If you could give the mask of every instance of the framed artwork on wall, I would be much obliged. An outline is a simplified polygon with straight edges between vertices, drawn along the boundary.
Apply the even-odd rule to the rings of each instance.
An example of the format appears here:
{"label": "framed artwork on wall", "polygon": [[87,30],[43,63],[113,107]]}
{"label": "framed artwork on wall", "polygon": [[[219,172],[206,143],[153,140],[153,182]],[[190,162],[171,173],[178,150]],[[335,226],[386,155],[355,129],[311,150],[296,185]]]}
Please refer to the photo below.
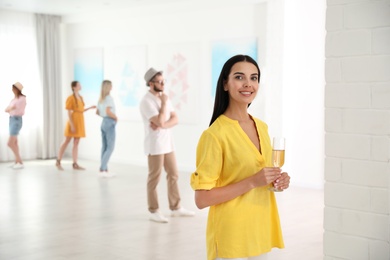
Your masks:
{"label": "framed artwork on wall", "polygon": [[198,43],[178,43],[176,44],[167,44],[155,46],[151,46],[149,54],[149,67],[153,67],[158,70],[163,70],[164,79],[166,80],[165,91],[169,97],[179,118],[180,124],[197,124],[199,121],[199,86],[200,48]]}
{"label": "framed artwork on wall", "polygon": [[104,72],[105,78],[113,82],[113,86],[112,95],[115,101],[116,107],[116,113],[121,120],[138,121],[142,120],[139,109],[139,104],[143,96],[147,90],[143,77],[145,72],[147,69],[146,65],[147,59],[147,49],[146,45],[136,45],[132,46],[126,46],[110,48],[106,49],[105,56],[105,70]]}
{"label": "framed artwork on wall", "polygon": [[82,84],[81,94],[84,100],[86,106],[95,105],[97,104],[99,97],[101,84],[103,79],[103,48],[86,48],[82,49],[74,49],[74,80],[78,81]]}

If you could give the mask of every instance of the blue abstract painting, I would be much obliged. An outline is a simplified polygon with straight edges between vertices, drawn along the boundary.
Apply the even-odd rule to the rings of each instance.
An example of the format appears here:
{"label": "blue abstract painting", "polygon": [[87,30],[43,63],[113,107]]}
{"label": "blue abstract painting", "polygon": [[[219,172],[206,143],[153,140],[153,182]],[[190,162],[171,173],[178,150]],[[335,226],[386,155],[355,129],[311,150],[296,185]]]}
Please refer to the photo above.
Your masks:
{"label": "blue abstract painting", "polygon": [[89,49],[76,49],[74,52],[74,80],[80,81],[82,88],[80,93],[83,97],[86,106],[95,105],[97,104],[99,97],[101,84],[103,80],[104,71],[103,70],[103,48],[91,48]]}
{"label": "blue abstract painting", "polygon": [[[120,102],[123,106],[128,107],[138,107],[138,104],[140,100],[137,96],[138,89],[140,89],[141,85],[140,82],[144,82],[141,80],[143,80],[141,76],[137,73],[136,69],[130,64],[129,63],[125,63],[121,73],[122,78],[121,79],[119,87],[119,96]],[[130,81],[129,81],[125,79],[130,79]],[[137,88],[134,88],[135,85]]]}
{"label": "blue abstract painting", "polygon": [[257,61],[258,52],[257,51],[257,38],[239,38],[235,39],[229,39],[216,41],[212,43],[212,80],[211,95],[214,100],[216,89],[217,83],[220,73],[225,62],[230,58],[238,54],[242,54],[247,55],[251,57]]}
{"label": "blue abstract painting", "polygon": [[142,98],[148,90],[143,76],[147,69],[146,63],[147,53],[147,49],[146,45],[136,45],[132,46],[119,46],[106,49],[105,55],[105,59],[107,66],[105,66],[105,77],[113,81],[113,88],[111,93],[116,103],[116,111],[118,116],[121,120],[136,121],[141,121],[142,119],[139,110],[139,104]]}

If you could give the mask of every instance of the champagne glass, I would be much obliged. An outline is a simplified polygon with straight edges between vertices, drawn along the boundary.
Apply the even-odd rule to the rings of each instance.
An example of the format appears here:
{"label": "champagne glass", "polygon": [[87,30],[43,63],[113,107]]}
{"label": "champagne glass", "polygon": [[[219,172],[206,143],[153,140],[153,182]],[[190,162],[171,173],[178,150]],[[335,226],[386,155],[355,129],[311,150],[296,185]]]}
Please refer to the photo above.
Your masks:
{"label": "champagne glass", "polygon": [[[272,160],[273,166],[276,167],[281,167],[284,165],[285,155],[285,138],[281,137],[274,137],[273,140]],[[270,190],[275,192],[279,192],[284,191],[278,189],[273,186],[269,188]]]}

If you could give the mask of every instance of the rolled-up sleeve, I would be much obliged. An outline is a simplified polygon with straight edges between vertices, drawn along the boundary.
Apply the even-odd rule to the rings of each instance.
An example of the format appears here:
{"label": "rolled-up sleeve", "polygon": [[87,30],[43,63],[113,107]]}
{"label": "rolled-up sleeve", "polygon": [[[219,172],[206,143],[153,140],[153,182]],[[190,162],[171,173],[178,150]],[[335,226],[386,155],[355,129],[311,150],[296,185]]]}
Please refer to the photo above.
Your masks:
{"label": "rolled-up sleeve", "polygon": [[200,138],[198,143],[196,155],[196,171],[192,173],[191,178],[191,185],[192,189],[197,190],[209,190],[215,187],[220,176],[223,160],[222,148],[216,137],[209,132],[205,131]]}

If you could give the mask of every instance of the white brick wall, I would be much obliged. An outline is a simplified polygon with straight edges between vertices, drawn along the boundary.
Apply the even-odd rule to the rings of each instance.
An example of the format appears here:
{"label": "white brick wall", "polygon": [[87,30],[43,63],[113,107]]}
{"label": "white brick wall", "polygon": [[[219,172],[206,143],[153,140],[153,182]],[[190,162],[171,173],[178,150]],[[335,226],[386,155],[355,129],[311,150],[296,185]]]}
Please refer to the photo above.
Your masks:
{"label": "white brick wall", "polygon": [[326,28],[327,32],[325,72],[326,81],[325,96],[325,171],[324,260],[348,259],[353,260],[390,260],[390,191],[390,29],[390,0],[327,0]]}
{"label": "white brick wall", "polygon": [[390,83],[378,83],[376,84],[372,84],[371,91],[371,100],[372,108],[383,109],[389,109],[390,107],[390,101],[389,103],[390,97],[390,93],[388,90],[390,87]]}
{"label": "white brick wall", "polygon": [[372,30],[373,35],[372,36],[372,48],[373,54],[390,54],[390,37],[387,36],[390,34],[390,29],[388,28],[380,28]]}
{"label": "white brick wall", "polygon": [[[372,101],[371,100],[370,92],[371,92],[371,84],[355,84],[357,83],[349,84],[334,84],[328,83],[325,92],[325,103],[326,107],[339,108],[369,108]],[[383,95],[390,86],[383,86],[382,88],[378,87],[376,89],[377,94],[375,98],[377,101],[379,107],[382,103],[382,107],[390,104],[390,103],[383,100]],[[351,93],[355,93],[352,96]]]}

